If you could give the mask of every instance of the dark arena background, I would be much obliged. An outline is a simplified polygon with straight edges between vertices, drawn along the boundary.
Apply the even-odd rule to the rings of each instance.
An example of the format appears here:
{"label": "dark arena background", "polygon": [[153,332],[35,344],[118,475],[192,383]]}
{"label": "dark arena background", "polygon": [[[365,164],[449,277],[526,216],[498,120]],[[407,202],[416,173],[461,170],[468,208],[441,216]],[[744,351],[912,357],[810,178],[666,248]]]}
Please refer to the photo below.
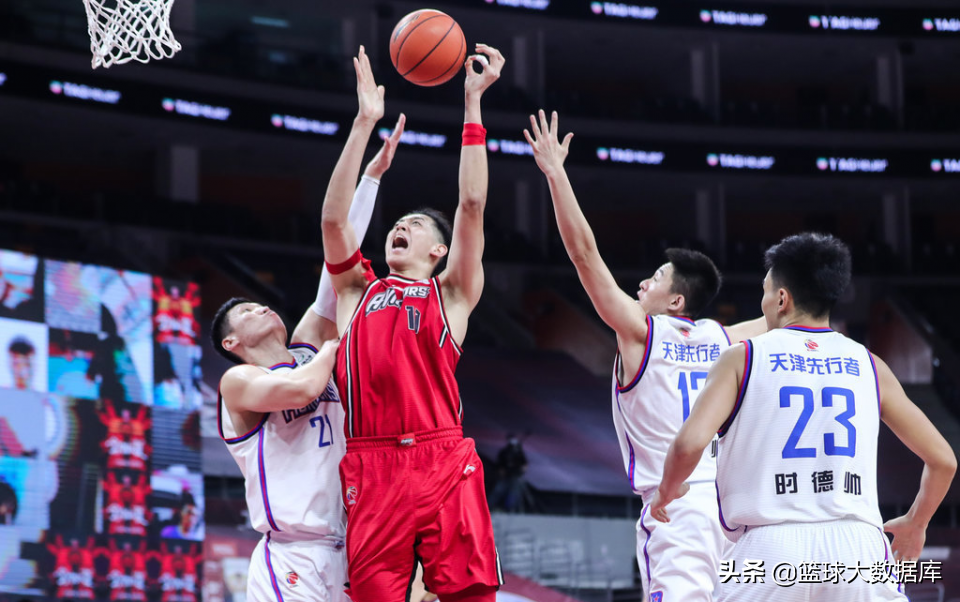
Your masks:
{"label": "dark arena background", "polygon": [[[408,1],[175,0],[170,25],[184,48],[171,59],[93,69],[83,0],[1,0],[0,22],[0,600],[243,601],[247,566],[258,535],[250,529],[241,475],[216,432],[217,383],[227,366],[208,344],[210,319],[223,300],[241,295],[278,309],[291,329],[314,300],[322,262],[319,206],[357,107],[351,58],[363,43],[386,93],[385,129],[404,111],[408,124],[393,166],[384,177],[363,252],[383,271],[385,233],[403,212],[428,203],[451,213],[456,206],[464,76],[436,88],[419,88],[400,79],[387,56],[389,34],[400,17],[423,6]],[[498,453],[511,433],[521,439],[529,465],[510,511],[494,508],[493,520],[506,579],[500,601],[646,601],[637,572],[635,525],[642,503],[630,492],[611,419],[610,374],[617,341],[595,314],[559,239],[548,189],[522,133],[536,109],[558,110],[562,132],[574,131],[567,169],[605,260],[628,293],[661,264],[667,246],[691,247],[709,253],[724,273],[724,288],[705,314],[727,324],[761,315],[762,251],[788,234],[811,230],[834,233],[853,249],[854,279],[834,314],[833,326],[884,358],[915,401],[956,449],[960,446],[960,329],[951,315],[960,296],[960,9],[956,0],[848,0],[842,3],[666,0],[645,4],[580,0],[439,0],[432,6],[456,18],[470,45],[481,41],[501,49],[508,60],[501,79],[483,98],[490,178],[485,228],[485,291],[471,321],[459,372],[466,435],[474,437],[486,465],[488,493],[496,487]],[[960,600],[960,490],[954,485],[928,529],[923,571],[906,588],[913,602]],[[905,513],[917,491],[922,463],[882,427],[877,473],[884,520]]]}

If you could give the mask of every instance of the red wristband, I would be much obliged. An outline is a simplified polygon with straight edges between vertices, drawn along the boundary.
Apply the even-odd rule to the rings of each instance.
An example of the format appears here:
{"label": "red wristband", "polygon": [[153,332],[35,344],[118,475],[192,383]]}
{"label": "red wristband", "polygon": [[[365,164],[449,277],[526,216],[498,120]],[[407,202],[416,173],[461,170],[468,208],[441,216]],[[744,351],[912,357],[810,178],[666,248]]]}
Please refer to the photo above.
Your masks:
{"label": "red wristband", "polygon": [[473,123],[465,123],[464,126],[462,136],[462,146],[481,145],[485,145],[486,141],[486,130],[481,124]]}
{"label": "red wristband", "polygon": [[333,265],[325,261],[328,272],[332,275],[336,275],[341,274],[349,270],[363,259],[359,247],[353,255],[352,255],[346,260],[338,264]]}

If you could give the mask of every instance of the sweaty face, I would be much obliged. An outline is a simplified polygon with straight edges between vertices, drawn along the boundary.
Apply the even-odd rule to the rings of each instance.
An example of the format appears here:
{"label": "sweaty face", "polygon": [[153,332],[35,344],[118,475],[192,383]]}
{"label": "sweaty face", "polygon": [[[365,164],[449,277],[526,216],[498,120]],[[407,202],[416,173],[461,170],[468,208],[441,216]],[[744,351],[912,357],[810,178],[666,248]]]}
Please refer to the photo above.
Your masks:
{"label": "sweaty face", "polygon": [[667,313],[671,300],[675,296],[672,292],[674,267],[669,263],[665,263],[650,277],[640,282],[637,294],[638,301],[646,313],[652,315],[658,315]]}
{"label": "sweaty face", "polygon": [[421,214],[409,214],[396,222],[394,227],[388,234],[385,247],[385,252],[388,264],[393,268],[407,267],[412,263],[420,261],[429,261],[431,254],[441,242],[432,218]]}
{"label": "sweaty face", "polygon": [[241,344],[248,347],[256,345],[261,339],[271,333],[281,329],[285,341],[286,333],[285,327],[279,316],[268,307],[260,304],[249,302],[251,303],[242,303],[230,309],[227,318],[229,322],[231,332],[229,336],[234,337]]}

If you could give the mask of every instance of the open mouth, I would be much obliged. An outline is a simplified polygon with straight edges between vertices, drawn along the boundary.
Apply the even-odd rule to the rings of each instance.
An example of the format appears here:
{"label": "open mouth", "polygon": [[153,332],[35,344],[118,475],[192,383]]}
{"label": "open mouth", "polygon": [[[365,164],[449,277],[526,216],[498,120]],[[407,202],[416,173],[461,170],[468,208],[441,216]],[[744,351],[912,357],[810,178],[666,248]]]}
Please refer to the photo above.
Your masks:
{"label": "open mouth", "polygon": [[393,249],[401,248],[405,249],[408,248],[408,241],[401,235],[399,234],[395,236],[392,245]]}

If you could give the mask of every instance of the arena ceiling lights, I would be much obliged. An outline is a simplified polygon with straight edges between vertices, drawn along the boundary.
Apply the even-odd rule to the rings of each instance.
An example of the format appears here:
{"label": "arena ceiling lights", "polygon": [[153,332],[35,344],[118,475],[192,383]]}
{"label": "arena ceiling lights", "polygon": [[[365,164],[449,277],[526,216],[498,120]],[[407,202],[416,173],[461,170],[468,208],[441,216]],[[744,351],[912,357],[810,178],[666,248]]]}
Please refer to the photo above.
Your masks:
{"label": "arena ceiling lights", "polygon": [[960,10],[933,8],[848,7],[832,5],[789,6],[759,3],[742,4],[719,2],[677,3],[664,0],[652,3],[585,0],[444,0],[448,4],[493,10],[532,13],[583,20],[617,22],[668,28],[693,28],[702,30],[757,31],[816,35],[849,34],[892,36],[960,36]]}

